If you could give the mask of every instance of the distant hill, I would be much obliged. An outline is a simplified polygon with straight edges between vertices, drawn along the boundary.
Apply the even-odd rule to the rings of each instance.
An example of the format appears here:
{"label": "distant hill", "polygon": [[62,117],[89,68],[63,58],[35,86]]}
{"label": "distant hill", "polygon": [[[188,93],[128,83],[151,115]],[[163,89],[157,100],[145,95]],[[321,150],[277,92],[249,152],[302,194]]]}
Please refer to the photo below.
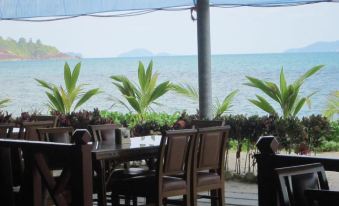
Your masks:
{"label": "distant hill", "polygon": [[305,47],[299,48],[290,49],[285,52],[291,53],[302,52],[339,52],[339,39],[338,41],[330,42],[317,42],[312,44]]}
{"label": "distant hill", "polygon": [[10,38],[4,39],[0,36],[0,60],[13,60],[11,61],[20,60],[30,60],[53,59],[73,59],[74,57],[70,55],[61,52],[55,47],[43,44],[40,40],[35,41],[37,42],[32,42],[32,40],[26,40],[25,38],[21,38],[17,41]]}
{"label": "distant hill", "polygon": [[146,49],[133,49],[133,50],[124,53],[120,53],[122,54],[118,55],[118,57],[145,57],[162,56],[170,56],[171,54],[164,52],[156,54],[155,54],[150,51]]}

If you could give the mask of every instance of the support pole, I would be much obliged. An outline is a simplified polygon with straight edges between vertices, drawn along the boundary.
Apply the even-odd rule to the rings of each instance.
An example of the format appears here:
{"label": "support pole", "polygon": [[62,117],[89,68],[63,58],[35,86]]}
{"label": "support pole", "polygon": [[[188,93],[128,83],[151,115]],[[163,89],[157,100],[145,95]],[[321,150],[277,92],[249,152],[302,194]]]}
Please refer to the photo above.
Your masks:
{"label": "support pole", "polygon": [[212,93],[211,70],[211,56],[210,33],[210,13],[209,0],[197,0],[197,28],[198,50],[198,73],[199,79],[198,77],[199,83],[199,103],[200,119],[213,119],[212,110]]}

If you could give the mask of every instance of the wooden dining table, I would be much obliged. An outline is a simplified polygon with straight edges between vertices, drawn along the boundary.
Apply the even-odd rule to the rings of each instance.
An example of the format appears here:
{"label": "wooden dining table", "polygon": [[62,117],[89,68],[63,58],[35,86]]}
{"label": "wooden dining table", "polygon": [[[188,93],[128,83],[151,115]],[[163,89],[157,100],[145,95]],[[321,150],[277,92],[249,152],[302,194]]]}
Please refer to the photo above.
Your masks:
{"label": "wooden dining table", "polygon": [[[153,135],[151,136],[136,137],[130,138],[132,142],[124,144],[117,144],[110,142],[100,141],[102,142],[92,142],[92,159],[94,171],[96,172],[96,176],[98,183],[97,187],[98,203],[99,206],[107,206],[107,202],[106,191],[108,184],[110,180],[110,173],[107,171],[112,171],[115,166],[125,162],[141,160],[149,159],[153,159],[157,157],[160,143],[162,137],[158,135]],[[107,162],[113,162],[113,167],[107,168]],[[109,186],[114,187],[114,184]]]}

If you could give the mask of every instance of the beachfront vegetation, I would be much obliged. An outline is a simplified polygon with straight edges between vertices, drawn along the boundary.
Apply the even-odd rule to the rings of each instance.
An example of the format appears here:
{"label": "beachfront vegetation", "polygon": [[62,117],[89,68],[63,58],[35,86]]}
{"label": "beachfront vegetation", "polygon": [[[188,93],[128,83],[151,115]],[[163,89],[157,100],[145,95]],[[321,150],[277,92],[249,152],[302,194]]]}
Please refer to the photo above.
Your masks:
{"label": "beachfront vegetation", "polygon": [[[214,118],[219,118],[220,116],[224,114],[232,107],[232,103],[234,99],[238,92],[238,90],[233,90],[235,91],[230,92],[221,102],[217,97],[213,105],[213,112]],[[175,92],[192,100],[196,102],[199,100],[199,95],[198,90],[194,87],[188,84],[172,84],[172,88]]]}
{"label": "beachfront vegetation", "polygon": [[69,114],[77,109],[95,95],[96,95],[100,92],[99,88],[92,89],[86,92],[85,93],[84,88],[85,84],[81,84],[77,85],[78,79],[80,72],[81,67],[81,63],[78,63],[72,71],[67,63],[65,63],[64,68],[64,78],[65,88],[62,86],[58,86],[52,83],[49,83],[43,80],[35,79],[39,84],[39,85],[47,90],[46,94],[49,100],[48,105],[52,111],[56,111],[62,114]]}
{"label": "beachfront vegetation", "polygon": [[[302,86],[306,79],[318,72],[324,65],[319,65],[310,69],[291,84],[288,84],[285,77],[283,69],[281,69],[280,76],[280,84],[279,86],[273,82],[258,79],[253,77],[247,76],[249,82],[245,84],[260,90],[264,93],[271,99],[279,104],[283,118],[295,117],[306,103],[310,103],[310,98],[314,93],[304,97],[300,97],[300,90]],[[256,95],[257,99],[249,99],[249,101],[261,109],[270,114],[274,115],[279,114],[270,103],[263,97],[259,95]]]}
{"label": "beachfront vegetation", "polygon": [[0,100],[0,109],[6,107],[10,101],[10,99],[4,99]]}
{"label": "beachfront vegetation", "polygon": [[330,96],[328,100],[327,106],[325,111],[324,114],[327,118],[332,119],[336,116],[339,116],[339,90],[333,92]]}
{"label": "beachfront vegetation", "polygon": [[114,97],[115,102],[127,108],[130,112],[134,110],[138,114],[140,115],[141,119],[143,119],[146,113],[152,111],[152,105],[159,105],[157,100],[171,90],[171,84],[168,80],[159,84],[157,83],[159,74],[157,72],[153,73],[153,62],[151,61],[148,65],[146,71],[143,62],[139,62],[138,71],[138,84],[133,82],[123,75],[115,75],[111,76],[113,83],[121,93],[123,98],[121,99]]}
{"label": "beachfront vegetation", "polygon": [[33,43],[32,39],[29,40],[24,39],[26,38],[21,38],[17,41],[13,39],[9,38],[4,40],[1,36],[0,39],[0,50],[2,51],[2,55],[0,55],[0,59],[37,59],[50,58],[67,57],[67,55],[63,54],[56,48],[52,46],[44,45],[39,39],[34,42]]}

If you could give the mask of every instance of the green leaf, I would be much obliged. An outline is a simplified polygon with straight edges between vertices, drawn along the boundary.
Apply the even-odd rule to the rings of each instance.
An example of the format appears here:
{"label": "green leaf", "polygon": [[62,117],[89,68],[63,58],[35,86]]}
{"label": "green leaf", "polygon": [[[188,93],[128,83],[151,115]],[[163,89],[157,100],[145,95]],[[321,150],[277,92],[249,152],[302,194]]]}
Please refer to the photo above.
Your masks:
{"label": "green leaf", "polygon": [[169,91],[170,87],[168,86],[170,85],[169,81],[165,81],[167,82],[164,82],[158,85],[155,89],[151,96],[150,101],[154,101],[165,94],[165,93]]}
{"label": "green leaf", "polygon": [[270,103],[269,103],[262,97],[258,95],[256,95],[256,96],[258,100],[250,99],[249,101],[251,102],[263,110],[271,114],[276,114],[276,112],[273,107],[272,107]]}
{"label": "green leaf", "polygon": [[81,68],[81,63],[79,62],[75,67],[72,73],[71,89],[71,91],[76,87],[76,83],[77,83]]}
{"label": "green leaf", "polygon": [[233,91],[225,97],[225,99],[220,103],[218,99],[215,108],[215,118],[217,118],[221,116],[223,114],[228,110],[229,110],[232,105],[231,105],[234,99],[234,98],[238,92],[238,90],[235,90]]}
{"label": "green leaf", "polygon": [[145,89],[145,85],[146,87],[147,81],[145,71],[144,66],[141,61],[140,63],[139,61],[138,72],[138,76],[139,82],[141,89],[142,90],[144,91]]}
{"label": "green leaf", "polygon": [[64,66],[64,81],[68,92],[72,92],[71,91],[72,77],[70,68],[67,62],[66,62]]}
{"label": "green leaf", "polygon": [[80,99],[76,105],[74,109],[75,110],[90,99],[92,97],[95,95],[97,95],[99,92],[100,94],[100,92],[99,88],[94,89],[90,90],[83,95]]}
{"label": "green leaf", "polygon": [[7,105],[10,101],[10,99],[2,99],[4,100],[0,100],[0,108],[3,108],[7,106]]}
{"label": "green leaf", "polygon": [[139,114],[143,113],[142,107],[141,109],[139,102],[138,104],[138,101],[134,98],[136,97],[129,97],[127,96],[125,97],[126,99],[135,111],[137,111]]}
{"label": "green leaf", "polygon": [[325,66],[323,65],[319,65],[317,66],[316,66],[307,71],[307,72],[297,79],[294,83],[295,86],[298,87],[303,84],[304,80],[305,80],[317,72],[322,68]]}
{"label": "green leaf", "polygon": [[171,84],[171,90],[172,90],[178,94],[182,95],[183,96],[187,97],[192,100],[194,101],[198,101],[199,97],[199,94],[197,89],[192,86],[188,84]]}
{"label": "green leaf", "polygon": [[303,99],[300,99],[298,103],[297,102],[296,107],[294,111],[293,116],[296,116],[301,109],[305,103],[306,102],[306,98],[301,98]]}
{"label": "green leaf", "polygon": [[53,85],[48,83],[45,81],[37,79],[35,79],[40,85],[41,86],[50,90],[53,90]]}
{"label": "green leaf", "polygon": [[287,89],[287,85],[283,69],[282,67],[280,74],[280,89],[282,98],[283,100],[286,93]]}

